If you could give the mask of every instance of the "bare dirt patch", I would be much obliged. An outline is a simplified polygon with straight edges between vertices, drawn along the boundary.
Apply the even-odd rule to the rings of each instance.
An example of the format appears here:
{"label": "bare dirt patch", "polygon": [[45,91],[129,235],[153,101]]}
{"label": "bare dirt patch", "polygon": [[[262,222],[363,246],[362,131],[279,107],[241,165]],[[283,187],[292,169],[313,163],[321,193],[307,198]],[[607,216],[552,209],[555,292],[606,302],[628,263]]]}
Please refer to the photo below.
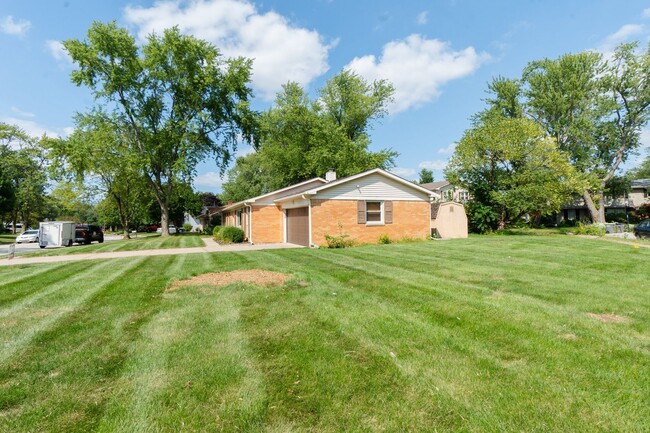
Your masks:
{"label": "bare dirt patch", "polygon": [[604,313],[600,314],[592,313],[587,313],[587,316],[604,322],[613,323],[628,323],[629,319],[626,317],[614,314],[610,314]]}
{"label": "bare dirt patch", "polygon": [[175,281],[170,288],[166,290],[167,292],[174,291],[181,287],[192,286],[202,286],[207,285],[219,287],[234,283],[243,283],[266,287],[277,286],[284,284],[290,279],[289,275],[277,272],[254,269],[249,270],[239,270],[227,272],[206,273],[184,280]]}

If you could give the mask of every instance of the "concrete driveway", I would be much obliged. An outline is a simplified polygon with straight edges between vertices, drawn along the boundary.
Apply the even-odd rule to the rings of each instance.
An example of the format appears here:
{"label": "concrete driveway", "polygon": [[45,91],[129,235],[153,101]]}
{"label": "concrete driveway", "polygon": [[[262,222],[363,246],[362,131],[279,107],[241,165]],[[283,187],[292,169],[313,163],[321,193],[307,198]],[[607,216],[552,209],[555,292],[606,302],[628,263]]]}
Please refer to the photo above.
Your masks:
{"label": "concrete driveway", "polygon": [[58,256],[32,257],[17,256],[10,260],[5,257],[0,258],[0,266],[4,266],[39,263],[49,263],[73,261],[106,259],[131,257],[154,256],[185,254],[210,253],[219,252],[237,252],[276,249],[301,248],[305,248],[303,246],[286,243],[262,244],[242,244],[220,245],[215,242],[212,238],[203,238],[206,247],[178,248],[113,252],[64,255]]}

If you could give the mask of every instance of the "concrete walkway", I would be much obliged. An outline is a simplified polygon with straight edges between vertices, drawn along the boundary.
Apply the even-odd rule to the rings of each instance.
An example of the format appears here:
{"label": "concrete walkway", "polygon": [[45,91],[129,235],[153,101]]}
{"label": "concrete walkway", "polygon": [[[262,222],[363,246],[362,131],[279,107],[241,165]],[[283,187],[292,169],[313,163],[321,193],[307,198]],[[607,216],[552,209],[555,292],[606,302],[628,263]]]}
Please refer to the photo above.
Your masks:
{"label": "concrete walkway", "polygon": [[148,256],[158,256],[184,254],[208,253],[223,252],[237,252],[263,250],[295,248],[305,248],[301,246],[287,243],[257,244],[253,245],[247,244],[241,244],[221,245],[217,243],[211,238],[202,238],[206,247],[176,248],[145,250],[123,251],[97,253],[74,254],[55,256],[32,257],[18,256],[11,260],[4,258],[0,259],[0,266],[19,265],[23,264],[46,263],[64,262],[71,261],[90,260]]}

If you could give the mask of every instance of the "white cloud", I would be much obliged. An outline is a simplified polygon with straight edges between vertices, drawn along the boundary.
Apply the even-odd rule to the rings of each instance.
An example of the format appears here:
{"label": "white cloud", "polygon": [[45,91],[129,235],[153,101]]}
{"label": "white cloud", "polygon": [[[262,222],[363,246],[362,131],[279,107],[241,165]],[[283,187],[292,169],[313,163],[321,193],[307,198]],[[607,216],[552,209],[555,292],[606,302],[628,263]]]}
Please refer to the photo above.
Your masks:
{"label": "white cloud", "polygon": [[0,30],[4,33],[11,35],[22,36],[28,31],[31,26],[30,21],[25,20],[21,20],[15,21],[12,16],[5,16],[0,22]]}
{"label": "white cloud", "polygon": [[194,185],[198,185],[217,189],[222,188],[223,183],[226,179],[216,172],[210,171],[203,174],[197,176],[194,180]]}
{"label": "white cloud", "polygon": [[394,174],[403,178],[407,178],[412,177],[416,175],[416,170],[412,168],[399,167],[395,167],[389,170],[389,171]]}
{"label": "white cloud", "polygon": [[44,134],[50,137],[55,138],[61,136],[63,132],[63,129],[56,131],[45,127],[32,120],[28,120],[12,117],[1,117],[0,121],[9,124],[15,125],[24,130],[26,134],[32,137],[39,138]]}
{"label": "white cloud", "polygon": [[650,18],[650,8],[647,8],[643,10],[642,15],[645,18]]}
{"label": "white cloud", "polygon": [[434,39],[424,39],[421,35],[413,34],[404,40],[392,41],[386,44],[379,59],[372,55],[354,58],[346,67],[356,72],[368,80],[387,79],[395,86],[395,101],[391,109],[393,113],[402,111],[427,103],[439,96],[441,86],[450,81],[464,77],[472,73],[485,61],[490,58],[487,53],[477,53],[472,46],[456,52],[451,48],[449,43]]}
{"label": "white cloud", "polygon": [[72,60],[69,54],[64,47],[61,41],[55,40],[48,40],[44,43],[46,48],[50,53],[54,59],[62,63],[66,63],[72,65]]}
{"label": "white cloud", "polygon": [[259,13],[255,5],[245,0],[198,0],[190,2],[170,1],[158,1],[151,8],[127,6],[124,12],[125,20],[138,28],[138,37],[142,41],[153,32],[160,34],[163,30],[176,25],[183,32],[208,41],[216,45],[226,57],[244,56],[253,59],[252,83],[265,99],[272,99],[287,81],[295,81],[305,86],[329,69],[327,62],[328,53],[333,44],[327,45],[318,32],[294,26],[284,17],[275,12]]}
{"label": "white cloud", "polygon": [[607,58],[611,57],[616,47],[620,44],[628,41],[637,36],[644,34],[646,31],[644,26],[640,24],[626,24],[622,26],[615,32],[607,36],[601,44],[596,50],[601,53]]}
{"label": "white cloud", "polygon": [[419,13],[416,19],[417,24],[423,25],[428,23],[428,13],[427,11],[423,11]]}
{"label": "white cloud", "polygon": [[436,160],[432,161],[423,161],[417,166],[420,168],[425,168],[431,170],[443,170],[447,166],[448,162],[447,160]]}
{"label": "white cloud", "polygon": [[29,112],[23,111],[18,108],[14,106],[12,106],[11,109],[11,111],[15,113],[17,115],[23,117],[35,117],[35,114]]}
{"label": "white cloud", "polygon": [[438,151],[439,154],[448,155],[454,154],[453,153],[456,147],[456,143],[451,143],[451,144],[444,148],[440,148]]}

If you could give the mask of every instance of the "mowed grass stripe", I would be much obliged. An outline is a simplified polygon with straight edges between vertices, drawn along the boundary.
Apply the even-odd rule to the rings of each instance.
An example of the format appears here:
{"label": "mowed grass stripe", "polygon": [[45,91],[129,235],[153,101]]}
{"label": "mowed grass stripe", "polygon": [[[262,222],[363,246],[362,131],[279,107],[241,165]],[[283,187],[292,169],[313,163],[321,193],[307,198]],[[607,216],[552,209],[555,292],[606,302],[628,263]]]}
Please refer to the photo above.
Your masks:
{"label": "mowed grass stripe", "polygon": [[67,314],[74,311],[86,301],[113,281],[139,264],[144,259],[140,258],[133,261],[118,272],[113,269],[112,263],[106,262],[96,265],[87,265],[85,272],[92,272],[94,276],[102,279],[102,283],[88,282],[85,274],[77,274],[71,278],[59,281],[48,288],[7,308],[0,311],[0,326],[3,330],[0,346],[0,364],[4,362],[18,351],[22,349],[40,332],[47,329]]}
{"label": "mowed grass stripe", "polygon": [[[0,430],[18,431],[472,431],[650,431],[648,311],[625,312],[628,297],[638,296],[641,311],[646,301],[644,288],[626,261],[641,265],[645,256],[625,251],[612,262],[624,265],[592,286],[572,283],[571,294],[562,297],[562,275],[595,277],[611,248],[584,250],[584,242],[559,238],[541,242],[531,237],[480,237],[464,241],[368,246],[347,250],[284,250],[150,258],[118,279],[31,341],[26,348],[0,367]],[[225,287],[187,287],[163,294],[171,281],[198,274],[235,269],[269,269],[295,277],[282,287],[259,287],[235,283]],[[583,314],[603,302],[628,322],[605,323]],[[587,261],[566,261],[570,258],[588,254]],[[594,302],[588,298],[592,291],[602,292]],[[546,300],[535,291],[562,300]],[[532,267],[531,260],[549,264]],[[126,261],[114,261],[118,270]]]}
{"label": "mowed grass stripe", "polygon": [[[265,426],[268,431],[346,431],[370,429],[378,425],[393,414],[380,415],[393,403],[400,399],[403,389],[399,373],[387,356],[368,349],[352,336],[341,332],[338,320],[324,320],[320,313],[309,308],[305,298],[321,292],[325,287],[306,286],[299,277],[283,288],[246,290],[241,313],[254,356],[255,365],[264,375],[264,384],[268,398]],[[285,267],[286,255],[269,253],[250,255],[259,262],[258,266],[271,269]],[[294,255],[294,266],[284,268],[297,276],[314,263],[304,259],[304,255]],[[331,275],[325,277],[318,266],[313,266],[310,276],[324,277],[329,285],[336,284]]]}
{"label": "mowed grass stripe", "polygon": [[265,399],[260,373],[251,366],[251,355],[247,347],[247,342],[240,330],[239,309],[240,288],[235,286],[223,288],[195,287],[182,288],[163,295],[161,309],[141,331],[142,337],[118,382],[120,391],[110,401],[97,431],[102,432],[124,431],[135,432],[162,431],[219,431],[226,425],[229,431],[251,431],[260,429]]}
{"label": "mowed grass stripe", "polygon": [[[628,271],[617,270],[610,272],[591,270],[583,271],[580,279],[572,278],[577,271],[576,264],[553,270],[531,264],[525,266],[519,263],[528,261],[519,257],[517,265],[510,265],[480,258],[473,260],[472,266],[462,266],[463,261],[453,252],[443,260],[432,256],[431,251],[420,248],[423,254],[409,258],[391,252],[390,259],[383,255],[381,250],[374,249],[367,253],[362,248],[354,252],[355,257],[363,258],[371,255],[378,263],[391,264],[394,259],[400,262],[400,267],[419,271],[419,265],[435,273],[435,277],[448,281],[455,281],[464,283],[479,290],[486,289],[493,291],[508,286],[510,292],[538,298],[545,302],[565,304],[579,295],[596,312],[602,312],[606,309],[611,312],[612,301],[626,312],[633,310],[640,312],[645,309],[639,307],[639,298],[647,284],[643,279],[643,273],[628,275]],[[632,286],[617,292],[610,292],[602,290],[590,291],[582,290],[591,284],[596,287],[605,282],[616,286],[624,274],[628,279],[639,280],[639,286]],[[626,259],[634,269],[641,269],[649,254],[639,254],[635,251],[625,249],[622,253],[627,255]],[[531,252],[541,254],[545,251],[547,260],[549,255],[555,254],[555,249],[549,251],[548,246],[543,244],[530,247]],[[650,302],[645,304],[650,307]]]}
{"label": "mowed grass stripe", "polygon": [[175,258],[171,256],[113,260],[107,261],[114,269],[113,278],[75,310],[42,332],[18,355],[0,367],[0,412],[8,431],[53,431],[82,432],[93,431],[100,421],[104,406],[114,391],[114,383],[119,376],[125,362],[137,348],[141,335],[140,329],[156,314],[162,292],[171,277],[163,270],[173,265]]}
{"label": "mowed grass stripe", "polygon": [[[367,275],[367,267],[365,263],[353,271],[360,276],[352,291],[344,292],[340,286],[327,286],[337,291],[335,300],[342,306],[330,314],[330,320],[348,321],[342,328],[366,343],[370,348],[374,345],[379,353],[397,353],[396,358],[406,372],[411,371],[414,384],[431,375],[429,369],[421,367],[429,362],[440,369],[431,378],[431,387],[438,393],[446,393],[463,402],[478,389],[489,390],[475,397],[486,404],[496,395],[504,396],[499,384],[493,388],[490,374],[510,375],[514,391],[505,392],[504,399],[519,397],[516,390],[528,390],[531,385],[540,386],[548,381],[548,377],[556,377],[555,385],[532,404],[528,413],[536,413],[542,421],[551,414],[545,406],[546,398],[556,401],[559,397],[578,402],[581,392],[589,389],[593,376],[577,380],[563,373],[562,366],[566,360],[558,361],[549,346],[562,346],[565,351],[572,345],[571,341],[563,340],[558,334],[552,335],[529,326],[525,332],[521,332],[527,322],[535,322],[536,317],[524,314],[517,317],[515,308],[506,314],[495,314],[489,309],[475,309],[457,320],[435,323],[426,320],[427,314],[421,314],[421,309],[394,308],[395,298],[404,297],[405,304],[413,300],[411,293],[403,291],[401,287],[386,287],[393,297],[389,302],[380,302],[363,308],[347,296],[351,293],[364,303],[369,303],[369,292],[358,294],[364,286],[373,296],[377,291],[374,279]],[[505,413],[497,416],[486,410],[481,422],[488,426],[508,425],[514,429],[523,420]],[[604,360],[591,356],[582,356],[582,362],[601,363],[612,375],[606,379],[620,380],[625,374],[616,358]],[[454,354],[452,362],[446,361],[445,351],[441,351],[442,357],[431,358],[431,347],[442,347]],[[324,313],[331,304],[320,296],[313,304],[314,311]],[[637,357],[629,366],[636,368],[637,375],[628,385],[639,379],[639,368],[643,368],[642,358]],[[577,396],[564,396],[566,383],[574,382]],[[610,340],[589,349],[603,351],[610,347]],[[604,422],[596,410],[589,413],[595,421]],[[482,382],[472,372],[487,370]],[[530,352],[536,345],[543,349],[531,357]],[[558,429],[567,423],[561,416],[557,423]],[[606,422],[617,423],[617,417],[612,417]],[[596,380],[602,386],[607,384],[608,380]],[[476,338],[484,339],[485,344],[477,344]],[[458,308],[459,301],[455,299],[452,308]],[[446,308],[449,306],[437,304],[433,308]],[[440,371],[452,373],[449,377]],[[588,340],[590,335],[580,335]],[[326,275],[334,274],[327,269]],[[382,341],[378,346],[373,341]],[[423,304],[417,299],[418,307]],[[360,316],[363,320],[355,321]]]}
{"label": "mowed grass stripe", "polygon": [[[273,362],[269,368],[274,375],[286,376],[284,380],[271,380],[301,391],[300,395],[322,395],[324,388],[328,393],[328,406],[318,405],[314,408],[298,399],[300,413],[285,415],[287,424],[292,419],[302,420],[293,429],[300,431],[311,429],[329,431],[364,430],[411,431],[425,425],[456,430],[463,424],[464,411],[454,406],[454,398],[443,389],[418,391],[419,381],[405,375],[399,360],[404,354],[397,345],[381,340],[389,335],[387,328],[399,331],[399,338],[410,337],[405,321],[424,327],[424,322],[409,310],[395,309],[373,293],[364,290],[372,289],[375,280],[362,269],[355,270],[360,282],[353,287],[345,283],[347,271],[322,259],[321,254],[315,254],[311,259],[291,268],[296,274],[306,276],[310,286],[299,285],[286,292],[266,296],[265,304],[256,306],[261,310],[275,308],[266,312],[268,323],[257,324],[255,331],[266,346],[272,345],[271,339],[296,342],[280,354],[259,354],[258,359]],[[282,261],[292,262],[285,252],[273,251],[273,260],[264,259],[265,264],[280,267],[286,266]],[[355,387],[365,388],[367,394],[372,394],[376,400],[357,401]],[[370,328],[377,325],[382,338],[378,338]],[[289,381],[294,377],[302,379],[298,387]],[[407,395],[411,406],[405,404],[402,397]],[[327,350],[328,358],[324,359],[320,350]],[[442,334],[448,335],[450,331],[441,327]],[[314,365],[318,365],[318,371],[312,371]],[[428,341],[426,347],[430,348],[432,341]],[[346,373],[340,374],[339,367]]]}
{"label": "mowed grass stripe", "polygon": [[0,267],[0,307],[39,290],[43,287],[60,278],[60,274],[68,272],[69,262],[64,264],[42,265],[25,265],[14,267]]}
{"label": "mowed grass stripe", "polygon": [[23,254],[24,257],[47,256],[69,255],[80,254],[143,250],[150,249],[173,248],[205,247],[205,244],[199,235],[183,235],[164,237],[157,235],[148,235],[148,236],[112,241],[108,241],[101,244],[76,245],[70,248],[48,249],[30,253]]}
{"label": "mowed grass stripe", "polygon": [[[565,306],[557,305],[535,297],[511,295],[509,291],[495,293],[476,283],[470,283],[461,278],[455,281],[416,271],[409,270],[403,264],[397,272],[389,266],[391,262],[405,263],[401,261],[391,261],[389,257],[374,257],[369,261],[365,254],[355,250],[353,259],[348,253],[340,260],[332,259],[340,268],[332,271],[344,275],[341,268],[350,268],[350,284],[359,285],[362,280],[368,279],[368,275],[363,275],[360,270],[375,277],[377,290],[398,306],[405,308],[413,308],[412,302],[417,300],[417,309],[430,314],[443,315],[444,320],[453,324],[457,316],[466,317],[477,313],[474,309],[488,303],[492,304],[493,314],[513,314],[520,319],[512,325],[525,330],[532,317],[539,318],[541,323],[551,323],[547,330],[551,339],[570,324],[574,331],[602,326],[599,322],[585,315],[586,311],[577,311],[573,305]],[[625,304],[619,305],[616,301],[616,297],[611,296],[610,310],[623,311],[635,320],[631,334],[622,334],[614,327],[605,328],[610,338],[622,341],[631,336],[629,344],[638,348],[638,338],[647,328],[649,316],[647,310],[637,308],[632,310],[627,309]],[[446,310],[439,308],[431,312],[426,305],[436,304],[436,299],[440,293],[446,294],[448,300],[453,301]],[[544,276],[538,276],[538,290],[545,292]],[[409,292],[408,300],[403,299],[394,291]],[[387,279],[395,284],[392,288],[383,283],[380,279]],[[597,302],[594,308],[604,308],[601,302]],[[328,253],[333,257],[340,256],[340,253]],[[555,320],[549,322],[547,317],[554,317]],[[443,288],[441,281],[447,281]],[[476,293],[483,293],[483,299]],[[489,269],[485,278],[489,279]],[[513,283],[502,282],[507,285]]]}

